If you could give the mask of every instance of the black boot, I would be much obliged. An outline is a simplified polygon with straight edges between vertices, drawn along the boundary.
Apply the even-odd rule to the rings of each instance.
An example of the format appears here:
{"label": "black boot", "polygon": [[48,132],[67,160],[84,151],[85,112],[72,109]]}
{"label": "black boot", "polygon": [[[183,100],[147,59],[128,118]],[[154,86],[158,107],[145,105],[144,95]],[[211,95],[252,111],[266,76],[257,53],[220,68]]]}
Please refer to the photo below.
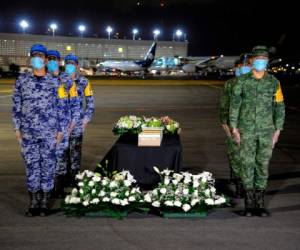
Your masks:
{"label": "black boot", "polygon": [[40,214],[40,210],[39,197],[39,191],[35,192],[29,192],[29,197],[30,201],[28,211],[26,212],[26,216],[31,217],[36,216]]}
{"label": "black boot", "polygon": [[61,199],[65,197],[64,186],[65,188],[65,176],[63,175],[58,175],[56,178],[55,184],[55,188],[54,197],[57,198]]}
{"label": "black boot", "polygon": [[263,190],[256,190],[255,195],[255,200],[256,214],[261,217],[269,217],[270,215],[269,211],[265,208],[264,199],[265,195],[265,191]]}
{"label": "black boot", "polygon": [[76,179],[76,175],[77,175],[79,171],[77,170],[73,170],[73,168],[70,172],[70,187],[76,187],[77,182]]}
{"label": "black boot", "polygon": [[236,186],[236,192],[235,196],[237,199],[241,199],[245,197],[245,193],[244,195],[245,192],[243,186],[243,185],[240,179],[237,179],[235,184]]}
{"label": "black boot", "polygon": [[41,194],[41,204],[40,215],[42,216],[46,216],[50,214],[50,206],[51,192],[46,192],[42,191]]}
{"label": "black boot", "polygon": [[245,205],[244,216],[248,217],[252,217],[254,212],[255,203],[254,196],[254,191],[252,190],[247,190],[245,193]]}

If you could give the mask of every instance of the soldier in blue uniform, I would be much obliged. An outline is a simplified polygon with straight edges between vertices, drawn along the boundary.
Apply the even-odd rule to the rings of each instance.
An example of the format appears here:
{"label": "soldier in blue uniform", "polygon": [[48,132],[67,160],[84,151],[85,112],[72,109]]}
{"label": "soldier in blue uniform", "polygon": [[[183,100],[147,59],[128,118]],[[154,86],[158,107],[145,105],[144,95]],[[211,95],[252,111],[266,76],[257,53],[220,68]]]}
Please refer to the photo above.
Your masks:
{"label": "soldier in blue uniform", "polygon": [[65,99],[65,119],[67,130],[64,136],[62,141],[58,147],[57,150],[56,179],[55,186],[55,196],[58,198],[63,198],[64,194],[64,190],[66,178],[68,158],[69,156],[68,152],[69,148],[69,136],[77,123],[79,122],[80,115],[80,111],[79,100],[77,91],[76,84],[68,74],[59,70],[61,57],[59,52],[56,50],[47,50],[47,60],[48,58],[47,69],[50,74],[51,73],[55,80],[58,87],[63,85],[69,97]]}
{"label": "soldier in blue uniform", "polygon": [[27,216],[41,215],[45,217],[49,212],[50,193],[54,187],[54,183],[56,162],[56,147],[60,144],[65,130],[64,111],[63,101],[67,96],[63,87],[58,88],[52,76],[46,72],[45,66],[47,62],[46,55],[47,49],[42,45],[36,44],[32,46],[30,53],[33,72],[21,74],[16,81],[13,96],[13,109],[12,113],[13,119],[13,123],[17,139],[21,147],[21,151],[25,162],[26,167],[27,187],[29,192],[30,200],[29,208],[27,212]]}
{"label": "soldier in blue uniform", "polygon": [[94,111],[94,100],[93,93],[91,85],[87,79],[79,74],[78,65],[78,59],[74,54],[70,54],[65,57],[65,72],[75,81],[77,89],[80,106],[80,119],[76,124],[70,135],[70,169],[71,182],[75,183],[74,182],[76,174],[80,170],[82,145],[83,135],[88,123],[91,121]]}

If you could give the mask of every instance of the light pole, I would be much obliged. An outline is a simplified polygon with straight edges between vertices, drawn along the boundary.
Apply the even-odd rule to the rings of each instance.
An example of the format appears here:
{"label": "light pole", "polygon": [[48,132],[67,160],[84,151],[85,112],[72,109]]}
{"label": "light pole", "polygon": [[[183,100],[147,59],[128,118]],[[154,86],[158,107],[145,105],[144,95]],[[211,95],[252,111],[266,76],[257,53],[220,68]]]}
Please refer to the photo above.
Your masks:
{"label": "light pole", "polygon": [[108,39],[111,39],[110,34],[111,36],[111,33],[113,30],[111,26],[108,26],[106,29],[107,34],[108,32]]}
{"label": "light pole", "polygon": [[23,34],[27,33],[26,32],[26,30],[29,26],[29,23],[25,20],[22,20],[20,23],[20,25],[23,30]]}
{"label": "light pole", "polygon": [[84,25],[80,25],[79,24],[78,29],[80,33],[81,38],[83,36],[83,32],[87,29],[86,28]]}
{"label": "light pole", "polygon": [[138,34],[138,28],[137,30],[136,28],[132,30],[133,38],[134,41],[136,37],[137,32]]}
{"label": "light pole", "polygon": [[157,40],[158,35],[160,34],[160,30],[156,29],[153,31],[154,36],[154,40]]}
{"label": "light pole", "polygon": [[53,23],[51,24],[50,25],[50,29],[51,27],[53,38],[55,35],[55,31],[57,28],[57,24]]}

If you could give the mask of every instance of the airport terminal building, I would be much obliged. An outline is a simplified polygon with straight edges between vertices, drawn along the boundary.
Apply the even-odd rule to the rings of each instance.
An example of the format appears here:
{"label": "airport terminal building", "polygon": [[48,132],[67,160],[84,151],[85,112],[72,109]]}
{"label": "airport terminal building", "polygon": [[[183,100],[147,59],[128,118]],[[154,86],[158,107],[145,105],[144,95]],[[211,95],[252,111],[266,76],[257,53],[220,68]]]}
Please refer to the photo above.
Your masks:
{"label": "airport terminal building", "polygon": [[[44,44],[49,49],[56,49],[64,56],[70,53],[74,53],[79,57],[81,66],[86,67],[95,67],[99,62],[112,59],[131,60],[137,60],[142,59],[147,52],[153,41],[147,40],[134,40],[91,38],[79,37],[57,36],[24,34],[0,33],[0,66],[4,71],[12,63],[22,66],[27,66],[28,64],[30,47],[36,43]],[[162,41],[158,41],[156,57],[170,57],[177,56],[186,57],[188,50],[188,42]]]}

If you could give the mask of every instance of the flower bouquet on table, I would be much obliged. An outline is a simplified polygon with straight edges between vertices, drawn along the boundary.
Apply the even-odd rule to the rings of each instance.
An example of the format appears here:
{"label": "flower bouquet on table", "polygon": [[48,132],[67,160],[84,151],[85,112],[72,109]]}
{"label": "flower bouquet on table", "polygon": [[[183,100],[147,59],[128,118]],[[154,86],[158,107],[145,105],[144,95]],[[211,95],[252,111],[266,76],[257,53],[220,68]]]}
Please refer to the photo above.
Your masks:
{"label": "flower bouquet on table", "polygon": [[123,171],[115,174],[110,178],[88,170],[86,170],[76,175],[77,185],[65,199],[62,205],[62,208],[65,214],[71,216],[79,216],[100,217],[107,216],[115,218],[123,218],[130,212],[134,210],[144,202],[142,193],[139,188],[135,185],[136,181],[128,171]]}
{"label": "flower bouquet on table", "polygon": [[167,134],[179,134],[181,131],[181,129],[178,122],[175,121],[168,116],[163,116],[165,117],[161,117],[161,121],[163,125],[164,129],[164,133]]}
{"label": "flower bouquet on table", "polygon": [[130,115],[131,116],[126,116],[120,117],[120,118],[113,128],[113,133],[116,135],[122,135],[126,133],[135,134],[139,134],[142,130],[143,119],[141,117]]}
{"label": "flower bouquet on table", "polygon": [[220,196],[216,194],[216,190],[214,186],[214,180],[211,173],[205,172],[195,175],[193,175],[187,172],[176,173],[170,170],[165,170],[161,171],[156,167],[153,169],[161,176],[161,180],[157,188],[145,194],[144,201],[150,203],[152,207],[156,208],[165,217],[205,217],[210,209],[217,206],[221,206],[227,202],[224,196]]}

